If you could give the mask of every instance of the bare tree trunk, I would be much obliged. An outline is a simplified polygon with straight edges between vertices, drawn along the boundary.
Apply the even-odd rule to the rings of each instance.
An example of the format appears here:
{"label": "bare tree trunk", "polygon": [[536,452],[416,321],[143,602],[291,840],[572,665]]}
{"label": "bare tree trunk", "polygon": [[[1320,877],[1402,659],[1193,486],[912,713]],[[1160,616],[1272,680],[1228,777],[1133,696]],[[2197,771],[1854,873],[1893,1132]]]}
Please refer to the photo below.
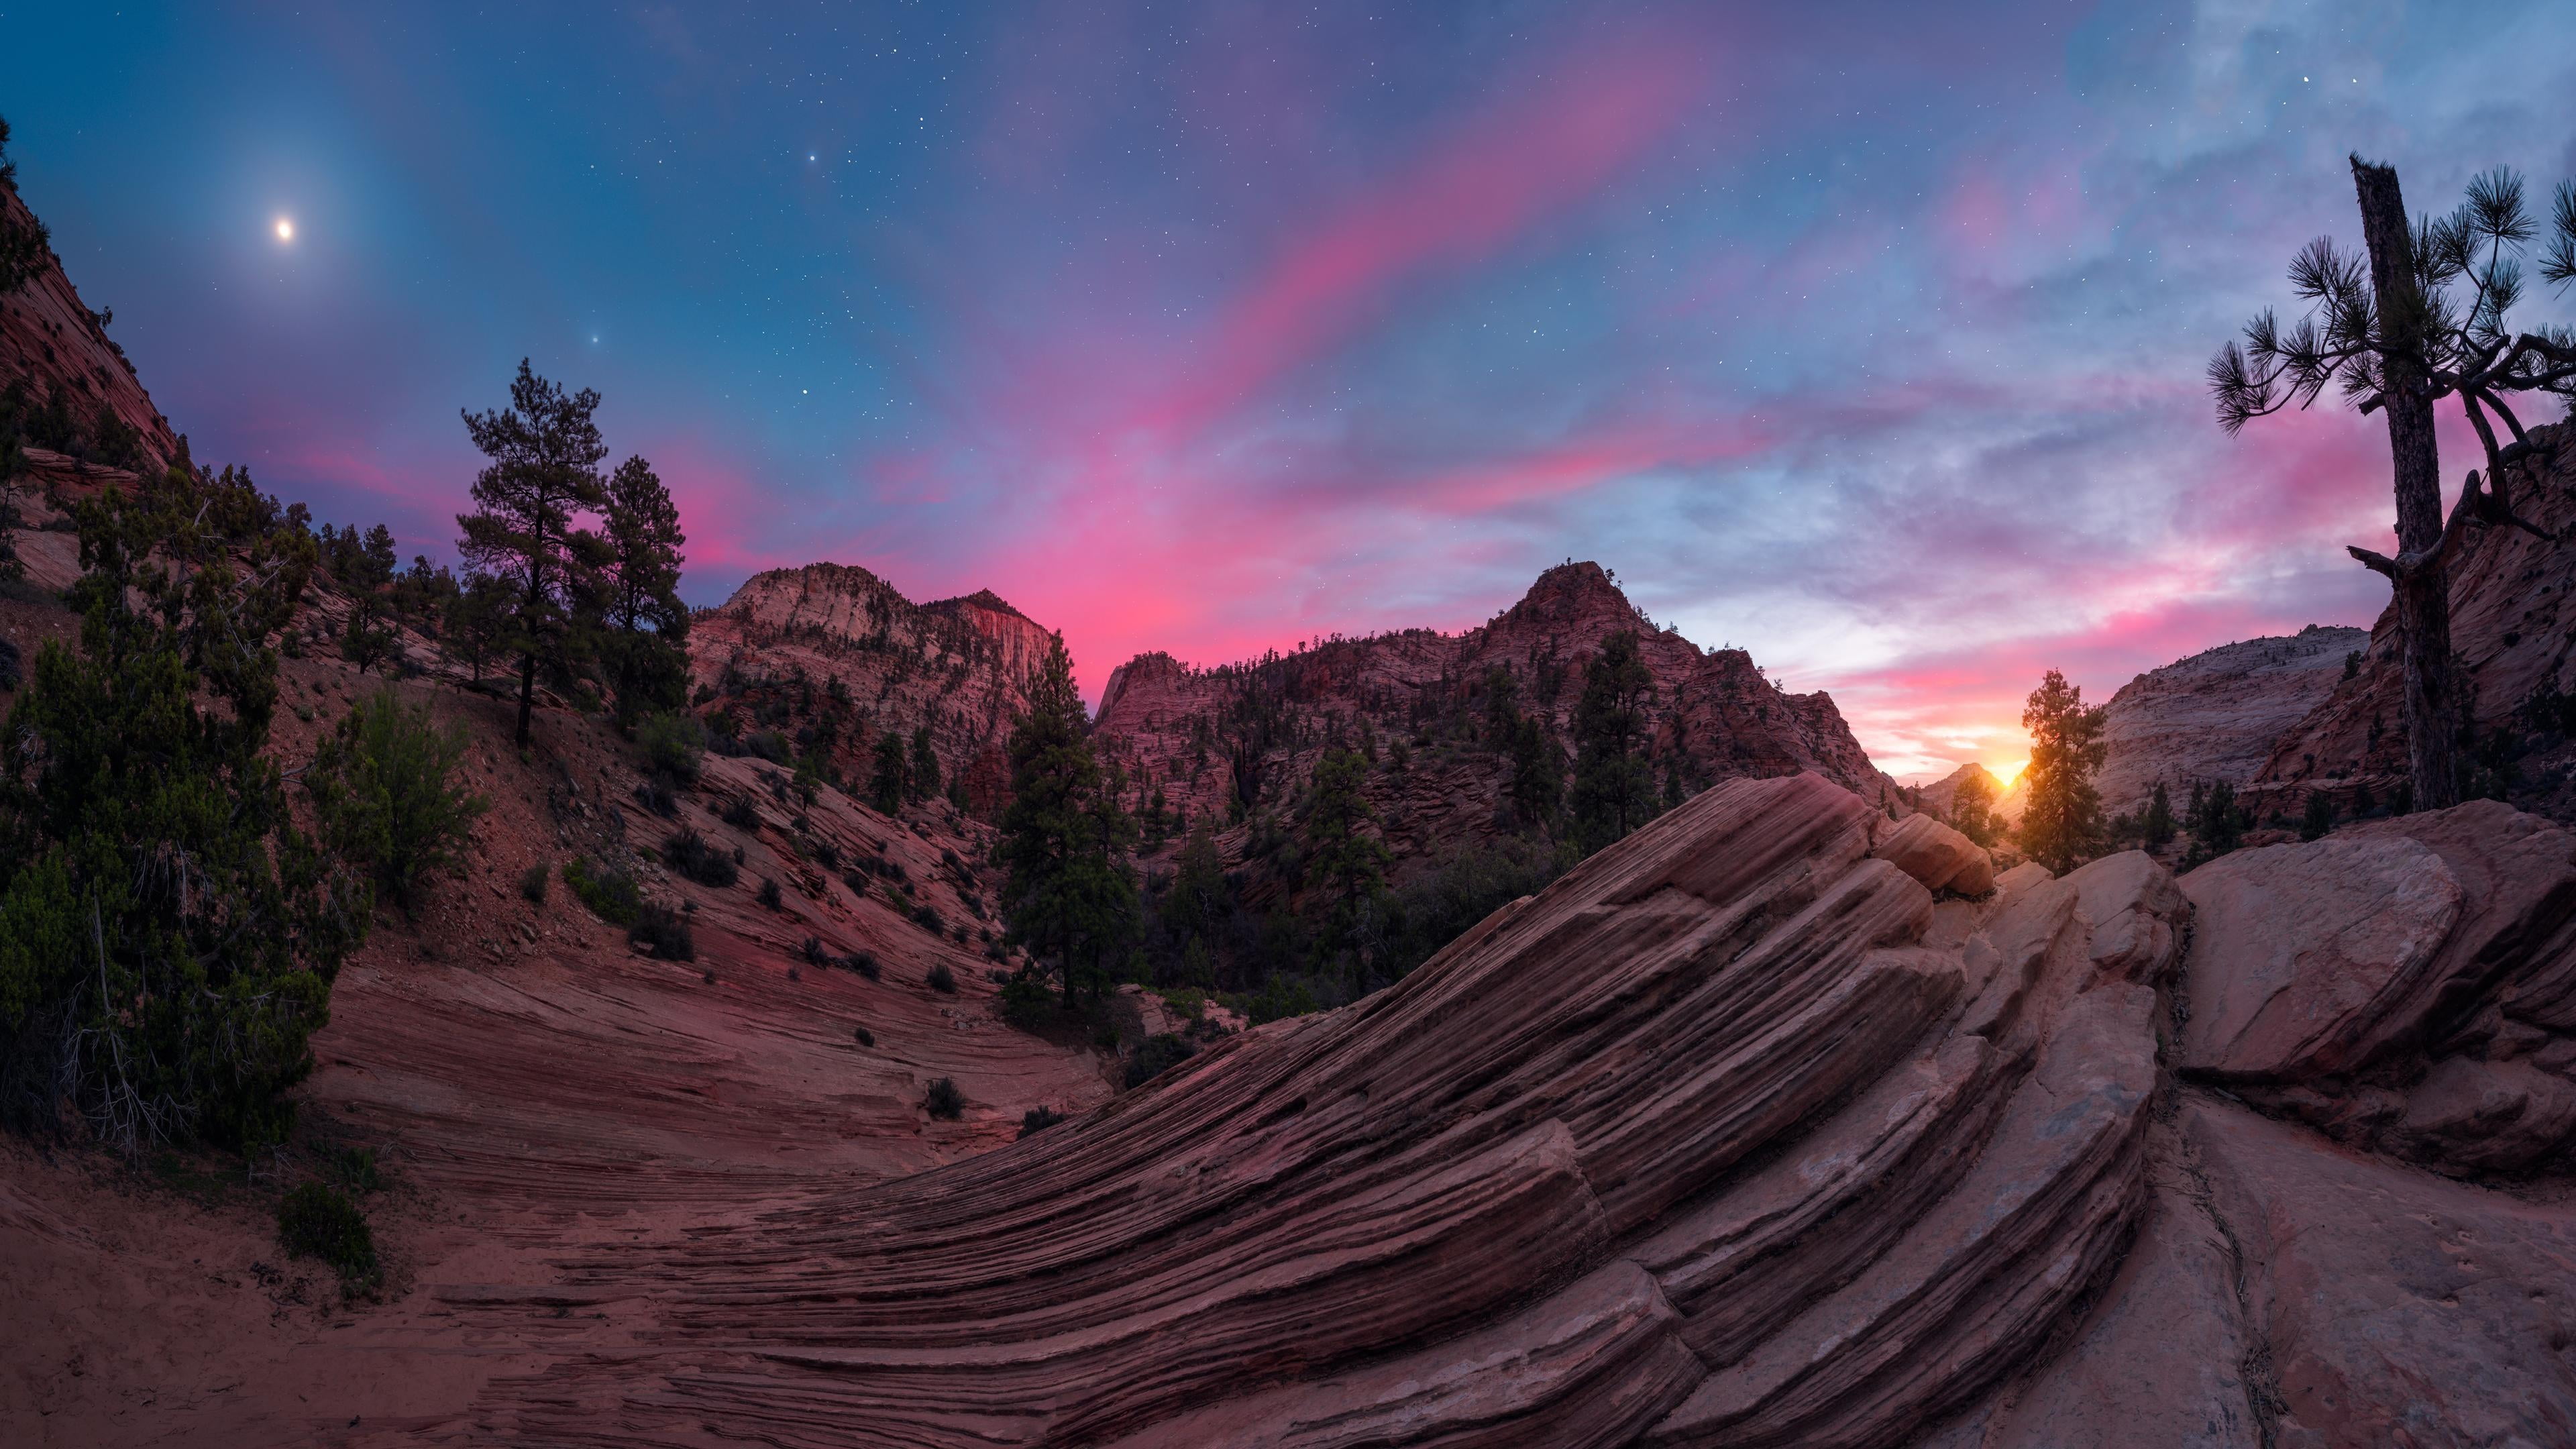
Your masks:
{"label": "bare tree trunk", "polygon": [[2426,308],[2415,277],[2409,221],[2394,168],[2365,163],[2356,155],[2352,161],[2381,329],[2384,405],[2392,453],[2399,565],[2394,583],[2400,632],[2412,800],[2415,809],[2441,808],[2457,803],[2455,760],[2458,717],[2452,668],[2446,563],[2439,553],[2443,524],[2433,405],[2421,360]]}

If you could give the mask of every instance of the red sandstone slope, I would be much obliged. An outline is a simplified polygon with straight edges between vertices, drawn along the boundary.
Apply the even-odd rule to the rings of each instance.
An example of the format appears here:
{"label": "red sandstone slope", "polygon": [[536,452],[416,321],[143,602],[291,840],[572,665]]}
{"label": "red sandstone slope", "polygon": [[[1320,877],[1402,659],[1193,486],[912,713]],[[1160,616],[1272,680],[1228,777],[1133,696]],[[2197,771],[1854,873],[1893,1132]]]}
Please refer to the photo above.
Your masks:
{"label": "red sandstone slope", "polygon": [[792,740],[828,728],[833,738],[832,757],[845,776],[865,781],[875,740],[888,729],[908,737],[923,722],[930,723],[944,779],[963,770],[974,810],[995,815],[1008,782],[1003,750],[1014,714],[1024,709],[1051,635],[990,591],[918,605],[862,567],[822,563],[756,574],[722,606],[696,616],[690,643],[694,678],[716,708],[735,717],[743,733],[773,727]]}
{"label": "red sandstone slope", "polygon": [[1192,669],[1161,653],[1144,654],[1112,672],[1095,726],[1106,752],[1130,765],[1140,800],[1156,789],[1193,818],[1226,819],[1231,805],[1271,807],[1295,788],[1334,739],[1357,742],[1361,725],[1391,750],[1406,741],[1407,768],[1374,772],[1369,786],[1400,864],[1490,832],[1510,771],[1509,757],[1477,741],[1488,670],[1511,671],[1522,710],[1539,715],[1568,747],[1585,666],[1612,632],[1635,630],[1658,696],[1650,709],[1658,760],[1685,759],[1694,786],[1731,778],[1812,771],[1875,801],[1884,783],[1825,693],[1789,694],[1767,681],[1742,649],[1705,652],[1675,631],[1654,629],[1596,563],[1550,568],[1520,601],[1485,625],[1452,636],[1421,629],[1315,644],[1288,655],[1211,669]]}
{"label": "red sandstone slope", "polygon": [[[59,391],[82,424],[93,430],[100,414],[111,415],[135,435],[154,467],[165,463],[178,451],[176,437],[143,388],[130,361],[108,337],[102,319],[82,302],[57,257],[50,257],[42,272],[16,291],[0,296],[0,385],[21,382],[38,405]],[[24,226],[33,216],[13,188],[0,184],[0,221]],[[40,472],[69,470],[70,459],[36,458]]]}
{"label": "red sandstone slope", "polygon": [[[2576,1129],[2566,938],[2576,914],[2576,838],[2490,804],[2231,858],[2229,879],[2183,882],[2134,852],[2056,879],[2025,865],[1972,899],[1933,891],[1983,861],[1929,818],[1895,824],[1813,775],[1722,784],[1482,926],[1398,986],[1344,1010],[1256,1029],[1075,1121],[976,1160],[804,1202],[682,1241],[604,1241],[566,1263],[579,1301],[626,1315],[620,1352],[557,1352],[543,1371],[492,1383],[475,1422],[494,1441],[579,1444],[1396,1446],[1402,1444],[1980,1446],[2557,1442],[2576,1407],[2576,1368],[2565,1360],[2576,1214],[2360,1150],[2371,1143],[2462,1176],[2549,1169]],[[491,1290],[477,1307],[537,1315],[565,1290]],[[2258,1090],[2352,1145],[2238,1106]],[[2431,870],[2450,896],[2409,894]],[[2479,1112],[2503,1090],[2524,1113]]]}

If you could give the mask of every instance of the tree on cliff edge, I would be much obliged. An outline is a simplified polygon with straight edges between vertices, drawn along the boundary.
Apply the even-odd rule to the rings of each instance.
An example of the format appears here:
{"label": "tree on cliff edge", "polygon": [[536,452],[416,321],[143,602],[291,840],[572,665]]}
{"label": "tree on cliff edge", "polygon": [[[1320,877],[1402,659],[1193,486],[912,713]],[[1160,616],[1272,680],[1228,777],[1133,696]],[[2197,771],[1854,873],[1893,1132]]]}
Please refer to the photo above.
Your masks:
{"label": "tree on cliff edge", "polygon": [[[2552,447],[2529,436],[2506,398],[2535,390],[2576,396],[2576,334],[2559,327],[2515,334],[2505,320],[2522,289],[2521,255],[2540,229],[2524,208],[2522,178],[2501,168],[2472,179],[2464,203],[2447,218],[2409,221],[2394,168],[2365,162],[2351,157],[2367,258],[2319,237],[2292,261],[2289,277],[2311,313],[2285,330],[2268,310],[2246,324],[2244,344],[2229,341],[2207,368],[2220,423],[2231,435],[2254,417],[2313,402],[2331,382],[2360,413],[2385,410],[2392,455],[2398,552],[2394,559],[2354,546],[2351,555],[2392,582],[2402,645],[2411,788],[2418,809],[2457,804],[2460,703],[2452,668],[2446,557],[2468,524],[2508,525],[2549,536],[2514,512],[2510,490],[2515,473],[2535,482],[2545,474]],[[2481,440],[2487,468],[2470,472],[2447,522],[2442,516],[2434,404],[2454,396]],[[2538,258],[2542,278],[2561,286],[2576,276],[2576,183],[2562,183],[2556,194],[2551,239]],[[2500,445],[2499,422],[2513,439]]]}
{"label": "tree on cliff edge", "polygon": [[[15,223],[0,218],[0,295],[14,292],[41,271],[49,255],[49,235],[44,225],[30,214],[24,223]],[[5,158],[10,129],[5,119],[0,119],[0,189],[15,194],[15,166]]]}
{"label": "tree on cliff edge", "polygon": [[528,744],[539,656],[562,640],[592,542],[572,525],[576,512],[600,510],[609,500],[598,468],[608,451],[592,417],[601,399],[594,389],[571,393],[534,374],[524,358],[511,388],[511,406],[503,411],[461,414],[473,443],[490,461],[472,484],[476,512],[458,516],[460,551],[469,564],[507,579],[513,594],[507,647],[520,655],[520,691],[515,741]]}

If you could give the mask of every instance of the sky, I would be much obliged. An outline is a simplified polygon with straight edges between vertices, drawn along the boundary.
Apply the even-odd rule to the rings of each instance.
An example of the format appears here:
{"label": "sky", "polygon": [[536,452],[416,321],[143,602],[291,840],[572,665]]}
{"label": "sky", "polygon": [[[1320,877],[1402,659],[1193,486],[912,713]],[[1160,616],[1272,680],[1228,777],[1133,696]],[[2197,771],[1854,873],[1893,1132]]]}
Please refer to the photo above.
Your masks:
{"label": "sky", "polygon": [[[2201,379],[2208,355],[2258,309],[2295,310],[2285,264],[2315,234],[2359,240],[2347,153],[2394,162],[2415,210],[2449,210],[2470,174],[2501,164],[2529,174],[2538,203],[2576,166],[2576,8],[2560,3],[1834,5],[1380,4],[132,5],[0,1],[0,95],[23,195],[199,460],[234,463],[323,519],[390,523],[406,553],[447,561],[476,463],[458,412],[502,405],[516,363],[600,393],[613,455],[650,458],[684,511],[690,601],[713,605],[756,570],[826,559],[865,565],[917,600],[990,589],[1066,637],[1088,696],[1141,650],[1210,665],[1329,633],[1479,624],[1563,559],[1598,559],[1647,613],[1705,646],[1742,645],[1792,690],[1828,689],[1879,765],[1905,779],[2021,759],[2020,698],[2053,666],[2099,701],[2140,671],[2231,640],[2375,618],[2386,590],[2341,550],[2391,539],[2385,425],[2328,407],[2221,433]],[[2572,301],[2541,290],[2518,316],[2564,321]],[[2452,489],[2475,449],[2445,435]]]}

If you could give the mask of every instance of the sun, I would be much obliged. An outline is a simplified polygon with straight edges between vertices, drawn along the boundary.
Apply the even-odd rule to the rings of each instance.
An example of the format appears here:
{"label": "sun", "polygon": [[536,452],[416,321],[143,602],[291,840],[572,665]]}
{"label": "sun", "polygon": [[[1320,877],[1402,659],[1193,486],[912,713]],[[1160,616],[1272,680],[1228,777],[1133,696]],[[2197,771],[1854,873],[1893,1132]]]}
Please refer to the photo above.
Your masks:
{"label": "sun", "polygon": [[1986,768],[1996,779],[2000,785],[2008,789],[2027,765],[2027,759],[1998,765],[1989,763]]}
{"label": "sun", "polygon": [[291,219],[279,217],[274,224],[275,235],[280,242],[290,242],[294,239],[295,229]]}

